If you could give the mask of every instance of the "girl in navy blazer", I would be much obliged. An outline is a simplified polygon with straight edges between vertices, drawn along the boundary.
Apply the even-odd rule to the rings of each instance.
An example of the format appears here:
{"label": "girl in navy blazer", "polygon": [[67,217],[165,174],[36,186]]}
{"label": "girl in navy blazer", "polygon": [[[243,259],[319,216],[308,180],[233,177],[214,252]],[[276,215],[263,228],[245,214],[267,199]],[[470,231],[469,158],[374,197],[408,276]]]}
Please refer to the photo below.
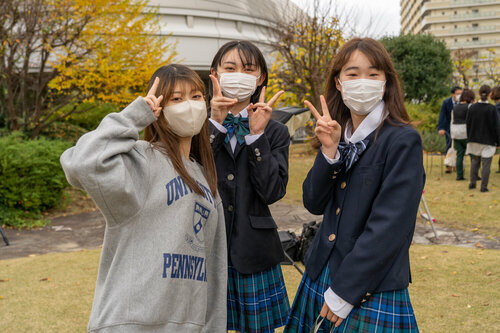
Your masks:
{"label": "girl in navy blazer", "polygon": [[266,103],[264,99],[268,73],[264,57],[255,45],[247,41],[232,41],[223,45],[214,57],[211,68],[210,104],[211,108],[210,123],[211,141],[218,177],[218,187],[224,207],[228,249],[228,297],[227,302],[228,318],[227,329],[242,332],[273,332],[275,327],[284,326],[289,309],[289,304],[280,264],[283,254],[277,231],[277,226],[272,217],[268,206],[284,196],[288,179],[288,149],[290,140],[287,126],[270,119],[273,104],[283,92],[279,92]]}
{"label": "girl in navy blazer", "polygon": [[324,215],[323,222],[306,256],[306,271],[295,298],[285,331],[290,332],[309,332],[312,327],[319,327],[319,332],[341,332],[419,332],[407,290],[410,281],[409,250],[413,235],[417,211],[425,180],[422,158],[421,136],[409,124],[409,117],[405,109],[398,76],[387,52],[379,42],[369,38],[355,38],[346,43],[332,61],[325,98],[321,96],[322,115],[309,102],[305,102],[317,120],[315,132],[321,146],[314,163],[303,184],[303,199],[305,207],[313,214]]}

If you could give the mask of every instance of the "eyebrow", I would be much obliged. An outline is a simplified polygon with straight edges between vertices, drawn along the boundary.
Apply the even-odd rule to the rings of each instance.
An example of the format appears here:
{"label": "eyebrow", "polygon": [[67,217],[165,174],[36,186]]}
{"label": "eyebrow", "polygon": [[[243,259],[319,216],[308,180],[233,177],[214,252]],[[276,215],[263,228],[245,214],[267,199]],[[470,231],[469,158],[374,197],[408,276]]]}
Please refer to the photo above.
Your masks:
{"label": "eyebrow", "polygon": [[226,61],[222,64],[231,64],[236,65],[236,63],[231,61]]}
{"label": "eyebrow", "polygon": [[[346,68],[345,71],[352,70],[356,70],[360,69],[360,68],[356,66],[353,66]],[[369,69],[378,69],[374,66],[370,66]]]}

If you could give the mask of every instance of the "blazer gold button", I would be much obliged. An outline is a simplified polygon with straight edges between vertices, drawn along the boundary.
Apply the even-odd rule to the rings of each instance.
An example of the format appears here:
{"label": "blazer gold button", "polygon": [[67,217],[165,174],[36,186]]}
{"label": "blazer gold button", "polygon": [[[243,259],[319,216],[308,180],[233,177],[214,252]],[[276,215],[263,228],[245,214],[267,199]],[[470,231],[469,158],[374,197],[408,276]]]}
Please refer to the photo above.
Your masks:
{"label": "blazer gold button", "polygon": [[329,241],[332,242],[335,240],[336,236],[335,234],[330,234],[328,238]]}
{"label": "blazer gold button", "polygon": [[340,208],[337,208],[336,213],[336,215],[339,215],[340,211]]}
{"label": "blazer gold button", "polygon": [[261,161],[262,159],[263,158],[259,156],[255,159],[258,161]]}
{"label": "blazer gold button", "polygon": [[228,211],[231,212],[232,212],[234,208],[233,207],[232,205],[229,205],[227,208]]}
{"label": "blazer gold button", "polygon": [[228,174],[227,177],[227,179],[231,181],[234,180],[234,175],[232,174]]}
{"label": "blazer gold button", "polygon": [[254,150],[256,154],[260,154],[260,152],[259,148],[255,148]]}
{"label": "blazer gold button", "polygon": [[341,183],[340,187],[341,189],[345,189],[347,184],[346,183],[345,181]]}

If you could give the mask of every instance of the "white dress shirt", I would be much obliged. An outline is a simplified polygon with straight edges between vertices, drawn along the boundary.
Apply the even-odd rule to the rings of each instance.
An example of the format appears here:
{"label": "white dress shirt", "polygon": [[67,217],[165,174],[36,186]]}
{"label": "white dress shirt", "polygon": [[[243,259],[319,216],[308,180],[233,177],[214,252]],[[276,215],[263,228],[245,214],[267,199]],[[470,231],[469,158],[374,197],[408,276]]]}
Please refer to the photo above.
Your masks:
{"label": "white dress shirt", "polygon": [[[375,130],[377,129],[380,124],[384,121],[388,114],[388,112],[384,112],[385,103],[382,100],[375,108],[375,109],[368,114],[355,131],[352,134],[352,122],[347,122],[344,134],[344,140],[348,143],[356,143],[364,139]],[[340,297],[329,287],[324,294],[325,301],[331,311],[341,318],[345,319],[349,314],[353,308],[353,305],[347,302]],[[334,160],[323,154],[328,163],[333,164],[339,161],[340,155],[339,151],[337,150]]]}
{"label": "white dress shirt", "polygon": [[[249,134],[245,136],[245,141],[246,145],[249,145],[255,142],[263,133],[259,134],[255,135]],[[210,118],[211,119],[209,119],[212,123],[219,131],[223,133],[227,133],[227,129],[221,124],[217,122]],[[233,154],[234,153],[237,142],[237,140],[236,135],[233,135],[230,140],[229,142],[232,149]],[[248,115],[247,106],[236,115],[235,117],[248,117]],[[230,110],[229,113],[231,113]]]}

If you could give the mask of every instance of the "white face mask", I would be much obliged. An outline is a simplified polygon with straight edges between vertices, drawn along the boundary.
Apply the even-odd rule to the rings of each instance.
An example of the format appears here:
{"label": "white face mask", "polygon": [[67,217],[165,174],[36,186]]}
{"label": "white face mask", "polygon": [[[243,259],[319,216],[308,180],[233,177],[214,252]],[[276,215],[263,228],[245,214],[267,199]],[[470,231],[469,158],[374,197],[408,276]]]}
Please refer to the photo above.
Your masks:
{"label": "white face mask", "polygon": [[461,94],[457,94],[455,98],[455,102],[457,103],[461,102],[460,101]]}
{"label": "white face mask", "polygon": [[385,81],[366,79],[358,79],[354,80],[350,80],[342,82],[338,80],[342,87],[342,93],[343,101],[350,110],[356,114],[361,115],[365,115],[369,114],[382,99],[384,92]]}
{"label": "white face mask", "polygon": [[220,73],[220,85],[222,93],[226,97],[233,98],[237,98],[239,102],[243,101],[252,96],[255,91],[257,87],[257,80],[260,76],[259,77],[249,74],[237,72],[232,72],[228,73]]}
{"label": "white face mask", "polygon": [[181,137],[191,137],[198,134],[200,131],[207,118],[207,109],[204,101],[198,101],[189,100],[163,108],[163,114],[168,122],[168,126],[173,132]]}

